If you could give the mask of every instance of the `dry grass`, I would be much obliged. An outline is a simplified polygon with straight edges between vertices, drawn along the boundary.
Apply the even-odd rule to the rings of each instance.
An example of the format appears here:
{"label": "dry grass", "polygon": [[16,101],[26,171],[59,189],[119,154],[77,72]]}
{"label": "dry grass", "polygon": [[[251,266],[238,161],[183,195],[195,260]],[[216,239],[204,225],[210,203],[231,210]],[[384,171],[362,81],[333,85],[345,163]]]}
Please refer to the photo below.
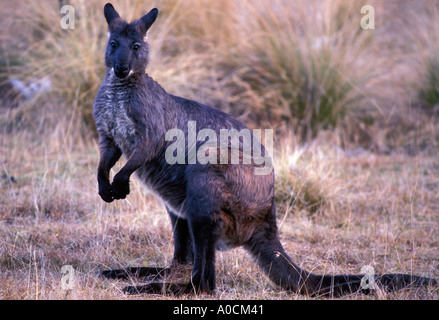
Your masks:
{"label": "dry grass", "polygon": [[[405,272],[438,278],[439,202],[438,130],[434,99],[439,76],[432,62],[438,54],[435,27],[439,13],[435,1],[421,0],[400,5],[400,1],[372,1],[377,13],[376,31],[359,30],[361,1],[272,1],[269,7],[262,1],[169,0],[145,5],[142,1],[131,0],[115,4],[121,15],[129,19],[140,16],[155,5],[160,9],[160,18],[151,30],[151,63],[147,71],[170,92],[214,105],[241,118],[252,127],[274,128],[277,134],[275,144],[276,196],[281,239],[287,251],[300,266],[318,273],[359,273],[363,265],[372,265],[377,272]],[[0,299],[170,299],[162,296],[125,296],[120,289],[133,281],[111,281],[98,278],[99,271],[110,267],[168,265],[172,258],[172,232],[165,208],[134,179],[132,192],[127,200],[105,205],[97,194],[96,171],[98,152],[90,124],[90,108],[102,76],[106,27],[102,12],[104,1],[71,1],[78,13],[75,30],[63,31],[59,27],[58,1],[22,1],[2,5],[0,72],[1,90],[6,93],[8,76],[28,81],[45,76],[51,77],[52,90],[29,99],[2,97],[0,110]],[[298,299],[308,298],[276,289],[241,248],[217,254],[217,290],[214,296],[180,297],[184,299]],[[378,292],[370,296],[352,295],[346,299],[439,299],[438,288],[425,288],[391,293]],[[71,264],[77,273],[74,289],[64,291],[61,286],[61,267]],[[190,270],[183,270],[177,277],[188,279]]]}

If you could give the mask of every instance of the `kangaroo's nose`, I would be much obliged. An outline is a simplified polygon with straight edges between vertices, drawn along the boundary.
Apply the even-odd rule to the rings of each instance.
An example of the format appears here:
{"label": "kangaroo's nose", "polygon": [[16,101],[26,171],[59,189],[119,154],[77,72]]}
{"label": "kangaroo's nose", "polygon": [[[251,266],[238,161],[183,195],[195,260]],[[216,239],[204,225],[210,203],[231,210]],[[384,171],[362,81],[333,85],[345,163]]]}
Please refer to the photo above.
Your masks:
{"label": "kangaroo's nose", "polygon": [[129,73],[129,66],[126,64],[116,64],[114,70],[115,73],[117,77],[121,78],[125,78]]}

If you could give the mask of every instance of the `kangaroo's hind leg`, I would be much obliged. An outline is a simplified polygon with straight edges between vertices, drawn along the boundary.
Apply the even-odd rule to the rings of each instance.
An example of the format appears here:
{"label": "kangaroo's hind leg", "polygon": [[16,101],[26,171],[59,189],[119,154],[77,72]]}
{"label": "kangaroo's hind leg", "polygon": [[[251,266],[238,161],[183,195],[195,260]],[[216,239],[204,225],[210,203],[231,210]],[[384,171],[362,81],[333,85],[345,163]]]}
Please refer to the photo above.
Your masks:
{"label": "kangaroo's hind leg", "polygon": [[189,264],[193,263],[193,246],[188,224],[188,221],[185,219],[180,217],[169,208],[167,206],[168,214],[169,214],[173,230],[174,240],[174,251],[173,264]]}
{"label": "kangaroo's hind leg", "polygon": [[[143,293],[152,294],[166,294],[170,293],[175,295],[205,292],[210,293],[214,291],[215,287],[215,254],[217,239],[216,225],[213,219],[208,215],[201,214],[199,209],[196,209],[197,213],[192,216],[188,219],[189,229],[193,243],[194,259],[194,263],[190,281],[185,283],[151,283],[139,286],[130,286],[123,289],[125,293],[132,294],[139,294]],[[200,208],[196,206],[193,208]]]}
{"label": "kangaroo's hind leg", "polygon": [[215,264],[215,254],[217,243],[221,233],[221,223],[220,221],[222,184],[218,177],[216,172],[211,172],[207,166],[201,169],[193,168],[194,170],[188,175],[187,186],[186,209],[186,214],[190,233],[193,244],[194,258],[194,262],[191,279],[187,287],[186,291],[193,292],[203,292],[212,293],[215,289],[216,285]]}
{"label": "kangaroo's hind leg", "polygon": [[[141,286],[128,287],[123,290],[128,293],[156,293],[161,294],[170,293],[174,294],[207,292],[212,293],[216,287],[215,266],[215,254],[217,242],[220,234],[220,227],[218,215],[220,211],[218,199],[218,195],[214,194],[217,190],[211,188],[207,185],[203,185],[209,180],[203,175],[198,175],[194,173],[188,181],[187,188],[186,208],[185,212],[187,220],[179,219],[174,227],[174,231],[175,239],[185,240],[175,247],[175,252],[174,259],[178,261],[181,258],[187,257],[187,246],[182,246],[182,244],[187,245],[189,240],[192,244],[193,250],[193,267],[190,281],[187,283],[152,283]],[[185,222],[178,227],[180,220]],[[188,238],[186,232],[191,236]],[[178,231],[178,228],[184,229]]]}

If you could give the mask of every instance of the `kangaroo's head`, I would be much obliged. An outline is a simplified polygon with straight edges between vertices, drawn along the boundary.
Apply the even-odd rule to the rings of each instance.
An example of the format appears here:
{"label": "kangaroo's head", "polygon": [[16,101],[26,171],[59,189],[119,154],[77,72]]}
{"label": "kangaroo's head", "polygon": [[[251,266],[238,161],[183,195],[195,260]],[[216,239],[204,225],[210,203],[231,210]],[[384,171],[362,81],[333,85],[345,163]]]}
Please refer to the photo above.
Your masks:
{"label": "kangaroo's head", "polygon": [[149,47],[146,41],[146,33],[156,19],[158,14],[158,10],[154,8],[147,14],[139,19],[129,23],[122,19],[111,4],[107,3],[104,8],[104,14],[108,24],[109,36],[105,57],[105,63],[107,67],[112,69],[115,75],[120,79],[124,79],[134,73],[144,73],[149,60]]}

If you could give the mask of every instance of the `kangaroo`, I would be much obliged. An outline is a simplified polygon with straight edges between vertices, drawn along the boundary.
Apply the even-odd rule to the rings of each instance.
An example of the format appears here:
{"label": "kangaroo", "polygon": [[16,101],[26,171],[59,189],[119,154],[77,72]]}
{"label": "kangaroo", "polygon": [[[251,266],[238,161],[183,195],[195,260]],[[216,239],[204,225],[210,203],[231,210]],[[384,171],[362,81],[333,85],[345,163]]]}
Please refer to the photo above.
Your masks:
{"label": "kangaroo", "polygon": [[[361,282],[364,275],[317,275],[300,268],[287,254],[281,244],[278,233],[274,192],[274,169],[265,174],[256,174],[254,169],[262,167],[254,158],[251,162],[237,164],[194,161],[189,161],[190,146],[186,139],[183,146],[184,163],[169,163],[167,150],[176,141],[167,138],[167,131],[174,129],[181,130],[186,137],[189,133],[188,122],[195,121],[198,131],[208,129],[218,134],[224,129],[241,131],[248,129],[244,124],[218,109],[190,100],[169,94],[145,72],[149,59],[149,46],[145,35],[158,16],[158,9],[153,9],[144,16],[130,23],[122,19],[109,2],[104,8],[104,15],[108,24],[109,38],[105,53],[106,74],[95,99],[93,113],[99,137],[100,158],[97,173],[99,195],[107,203],[124,198],[130,193],[129,179],[133,173],[164,202],[172,224],[174,240],[174,253],[171,268],[139,267],[103,271],[102,276],[109,278],[125,278],[131,275],[160,277],[169,272],[174,265],[193,264],[190,283],[152,283],[144,285],[127,287],[123,290],[130,294],[171,292],[175,294],[204,292],[211,293],[215,290],[215,251],[241,246],[247,250],[261,268],[276,285],[291,291],[309,295],[344,294],[361,290]],[[375,283],[390,290],[412,285],[420,286],[437,283],[434,279],[406,274],[384,274],[375,276]],[[110,170],[123,154],[127,158],[126,163],[110,182]],[[196,148],[203,146],[207,139],[196,140]],[[243,160],[242,142],[239,141],[240,160]],[[227,144],[228,151],[234,148],[231,144]],[[263,146],[261,152],[267,154]]]}

